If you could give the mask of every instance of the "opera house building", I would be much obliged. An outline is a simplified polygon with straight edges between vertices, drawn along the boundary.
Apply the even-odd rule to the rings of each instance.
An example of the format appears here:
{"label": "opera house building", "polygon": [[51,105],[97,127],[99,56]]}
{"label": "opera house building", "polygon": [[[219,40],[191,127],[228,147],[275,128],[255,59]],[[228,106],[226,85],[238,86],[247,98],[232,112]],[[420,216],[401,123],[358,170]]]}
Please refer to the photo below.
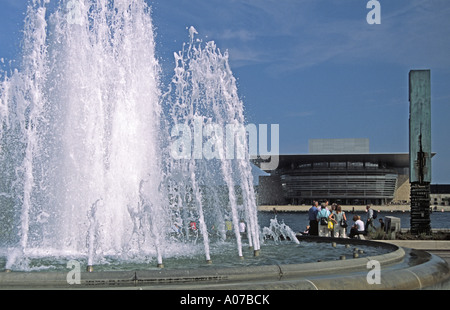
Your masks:
{"label": "opera house building", "polygon": [[409,184],[409,153],[369,153],[369,139],[314,139],[309,141],[309,154],[301,154],[279,155],[279,163],[277,169],[268,171],[269,175],[259,177],[258,199],[260,205],[292,205],[311,204],[313,200],[327,200],[331,203],[336,203],[344,205],[362,205],[366,204],[379,205],[384,205],[392,203],[405,203],[409,202],[410,189]]}

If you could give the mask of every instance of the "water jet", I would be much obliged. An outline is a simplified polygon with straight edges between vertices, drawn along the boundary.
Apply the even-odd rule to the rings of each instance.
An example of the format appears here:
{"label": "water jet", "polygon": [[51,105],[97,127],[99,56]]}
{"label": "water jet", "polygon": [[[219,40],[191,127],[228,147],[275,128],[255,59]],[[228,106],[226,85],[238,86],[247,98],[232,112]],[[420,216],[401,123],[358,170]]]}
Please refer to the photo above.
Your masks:
{"label": "water jet", "polygon": [[[1,83],[1,121],[0,146],[0,168],[7,181],[0,184],[1,202],[9,211],[8,217],[3,217],[0,245],[7,247],[6,269],[25,271],[29,270],[27,259],[45,252],[53,256],[86,259],[89,271],[108,256],[122,257],[123,261],[155,258],[158,267],[163,267],[163,257],[176,256],[185,245],[202,243],[206,263],[212,262],[210,251],[211,243],[229,238],[234,240],[238,254],[242,256],[242,237],[239,230],[240,222],[245,223],[249,245],[259,252],[260,242],[252,169],[245,141],[231,149],[226,145],[222,147],[211,138],[212,130],[245,128],[244,106],[237,93],[236,81],[228,65],[228,53],[222,53],[212,41],[204,43],[196,38],[197,32],[193,26],[189,30],[189,40],[175,56],[174,78],[166,86],[161,82],[160,69],[155,53],[154,31],[148,6],[144,0],[118,0],[113,2],[80,0],[85,4],[77,22],[70,20],[63,0],[51,12],[46,1],[33,1],[28,8],[25,30],[22,67]],[[192,155],[180,160],[177,146],[182,134],[178,129],[195,128]],[[230,235],[226,236],[224,224],[227,220],[231,225]],[[242,157],[227,158],[233,151]]]}

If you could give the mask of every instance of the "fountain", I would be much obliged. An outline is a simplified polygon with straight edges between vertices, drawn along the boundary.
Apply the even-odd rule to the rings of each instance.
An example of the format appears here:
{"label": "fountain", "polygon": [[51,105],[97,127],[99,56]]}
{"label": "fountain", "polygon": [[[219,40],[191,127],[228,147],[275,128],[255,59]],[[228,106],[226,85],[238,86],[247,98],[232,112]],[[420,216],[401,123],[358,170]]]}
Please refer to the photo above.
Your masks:
{"label": "fountain", "polygon": [[[323,270],[345,272],[364,269],[367,259],[342,262],[342,266],[317,265],[315,251],[335,250],[338,246],[318,246],[327,239],[313,240],[314,248],[303,247],[289,226],[275,221],[261,232],[258,220],[254,183],[246,139],[244,110],[228,60],[228,54],[219,50],[213,41],[203,43],[194,27],[189,27],[189,41],[175,55],[174,77],[167,88],[160,82],[160,67],[156,58],[152,21],[145,0],[60,0],[52,11],[48,0],[32,0],[26,16],[21,67],[6,75],[0,86],[0,172],[2,176],[0,183],[0,262],[9,273],[0,274],[0,286],[20,285],[67,286],[67,261],[85,263],[87,272],[82,275],[83,285],[156,285],[190,283],[213,284],[219,281],[246,283],[252,279],[265,279],[269,283],[284,277],[305,275],[307,270]],[[401,248],[373,243],[365,251],[388,266],[402,263],[406,254]],[[311,260],[295,261],[303,250]],[[241,220],[246,224],[246,233],[241,233],[239,227]],[[449,268],[435,261],[430,268]],[[300,287],[313,282],[300,280],[296,285]],[[280,244],[279,235],[292,242]],[[264,245],[270,255],[259,255]],[[279,248],[286,256],[278,261]],[[267,233],[275,244],[265,240]],[[215,258],[223,264],[215,265]]]}
{"label": "fountain", "polygon": [[[188,223],[192,220],[197,221],[206,261],[211,262],[208,225],[219,225],[229,213],[234,227],[238,256],[242,256],[242,242],[238,227],[241,217],[246,221],[250,246],[259,251],[259,238],[250,162],[248,158],[237,158],[234,163],[224,157],[235,150],[222,147],[217,131],[229,124],[244,125],[243,105],[237,94],[236,83],[229,67],[227,53],[223,53],[211,42],[204,44],[195,38],[196,29],[189,28],[190,41],[175,57],[175,73],[168,91],[162,94],[159,77],[160,69],[154,53],[153,25],[145,1],[64,1],[51,13],[47,12],[48,1],[34,1],[29,7],[26,20],[22,69],[16,71],[2,83],[2,174],[6,176],[1,188],[2,202],[13,214],[6,219],[9,225],[3,233],[12,237],[2,239],[4,246],[11,246],[5,269],[26,269],[26,258],[32,251],[43,251],[50,255],[68,254],[86,256],[90,267],[105,256],[117,256],[122,258],[156,256],[158,266],[163,266],[162,257],[171,255],[172,245],[190,238]],[[190,134],[191,126],[202,131],[195,139],[193,156],[179,160],[172,142],[180,135]],[[176,221],[185,233],[177,240],[168,233]],[[236,175],[243,195],[236,193]],[[238,199],[245,209],[238,213]],[[225,180],[219,185],[217,179]],[[169,134],[175,139],[166,139]]]}

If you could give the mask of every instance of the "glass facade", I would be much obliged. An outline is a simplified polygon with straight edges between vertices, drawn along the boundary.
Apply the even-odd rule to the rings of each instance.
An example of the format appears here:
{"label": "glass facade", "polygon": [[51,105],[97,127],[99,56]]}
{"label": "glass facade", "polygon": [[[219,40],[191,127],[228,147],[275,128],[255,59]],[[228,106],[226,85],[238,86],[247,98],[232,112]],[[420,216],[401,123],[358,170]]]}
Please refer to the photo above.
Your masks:
{"label": "glass facade", "polygon": [[409,156],[406,152],[402,154],[317,154],[295,155],[280,155],[280,164],[277,170],[271,171],[270,186],[265,187],[263,183],[260,191],[266,191],[271,194],[266,196],[268,201],[261,200],[261,204],[311,204],[313,200],[320,201],[327,200],[331,203],[338,203],[344,205],[362,205],[366,204],[381,205],[390,203],[394,198],[397,187],[398,176],[407,172]]}
{"label": "glass facade", "polygon": [[366,169],[362,166],[356,165],[348,165],[347,168],[336,169],[336,165],[331,165],[327,168],[319,169],[298,169],[295,171],[280,171],[280,178],[282,185],[284,198],[291,204],[308,204],[315,200],[327,200],[344,204],[383,204],[387,203],[393,199],[396,187],[397,175],[395,171],[386,169],[376,170],[372,168]]}

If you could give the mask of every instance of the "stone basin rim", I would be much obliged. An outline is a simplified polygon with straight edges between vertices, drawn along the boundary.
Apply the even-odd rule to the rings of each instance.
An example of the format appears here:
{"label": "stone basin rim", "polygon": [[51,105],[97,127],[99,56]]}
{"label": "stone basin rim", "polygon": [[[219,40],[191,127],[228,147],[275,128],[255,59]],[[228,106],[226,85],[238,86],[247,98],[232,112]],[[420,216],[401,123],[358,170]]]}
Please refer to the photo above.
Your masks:
{"label": "stone basin rim", "polygon": [[220,283],[232,285],[229,283],[266,282],[309,277],[322,277],[341,275],[347,275],[351,273],[367,271],[367,263],[371,260],[377,260],[383,268],[404,261],[405,253],[403,248],[391,244],[367,240],[341,239],[324,237],[298,236],[299,241],[312,242],[335,242],[339,244],[361,245],[381,247],[390,251],[384,254],[360,258],[351,258],[343,260],[330,260],[318,262],[274,265],[231,267],[214,267],[191,269],[169,269],[147,270],[115,271],[81,272],[80,284],[69,285],[67,281],[67,272],[0,272],[0,287],[59,287],[63,288],[86,287],[102,287],[157,286],[161,285],[168,288],[175,285],[190,286],[214,286]]}

